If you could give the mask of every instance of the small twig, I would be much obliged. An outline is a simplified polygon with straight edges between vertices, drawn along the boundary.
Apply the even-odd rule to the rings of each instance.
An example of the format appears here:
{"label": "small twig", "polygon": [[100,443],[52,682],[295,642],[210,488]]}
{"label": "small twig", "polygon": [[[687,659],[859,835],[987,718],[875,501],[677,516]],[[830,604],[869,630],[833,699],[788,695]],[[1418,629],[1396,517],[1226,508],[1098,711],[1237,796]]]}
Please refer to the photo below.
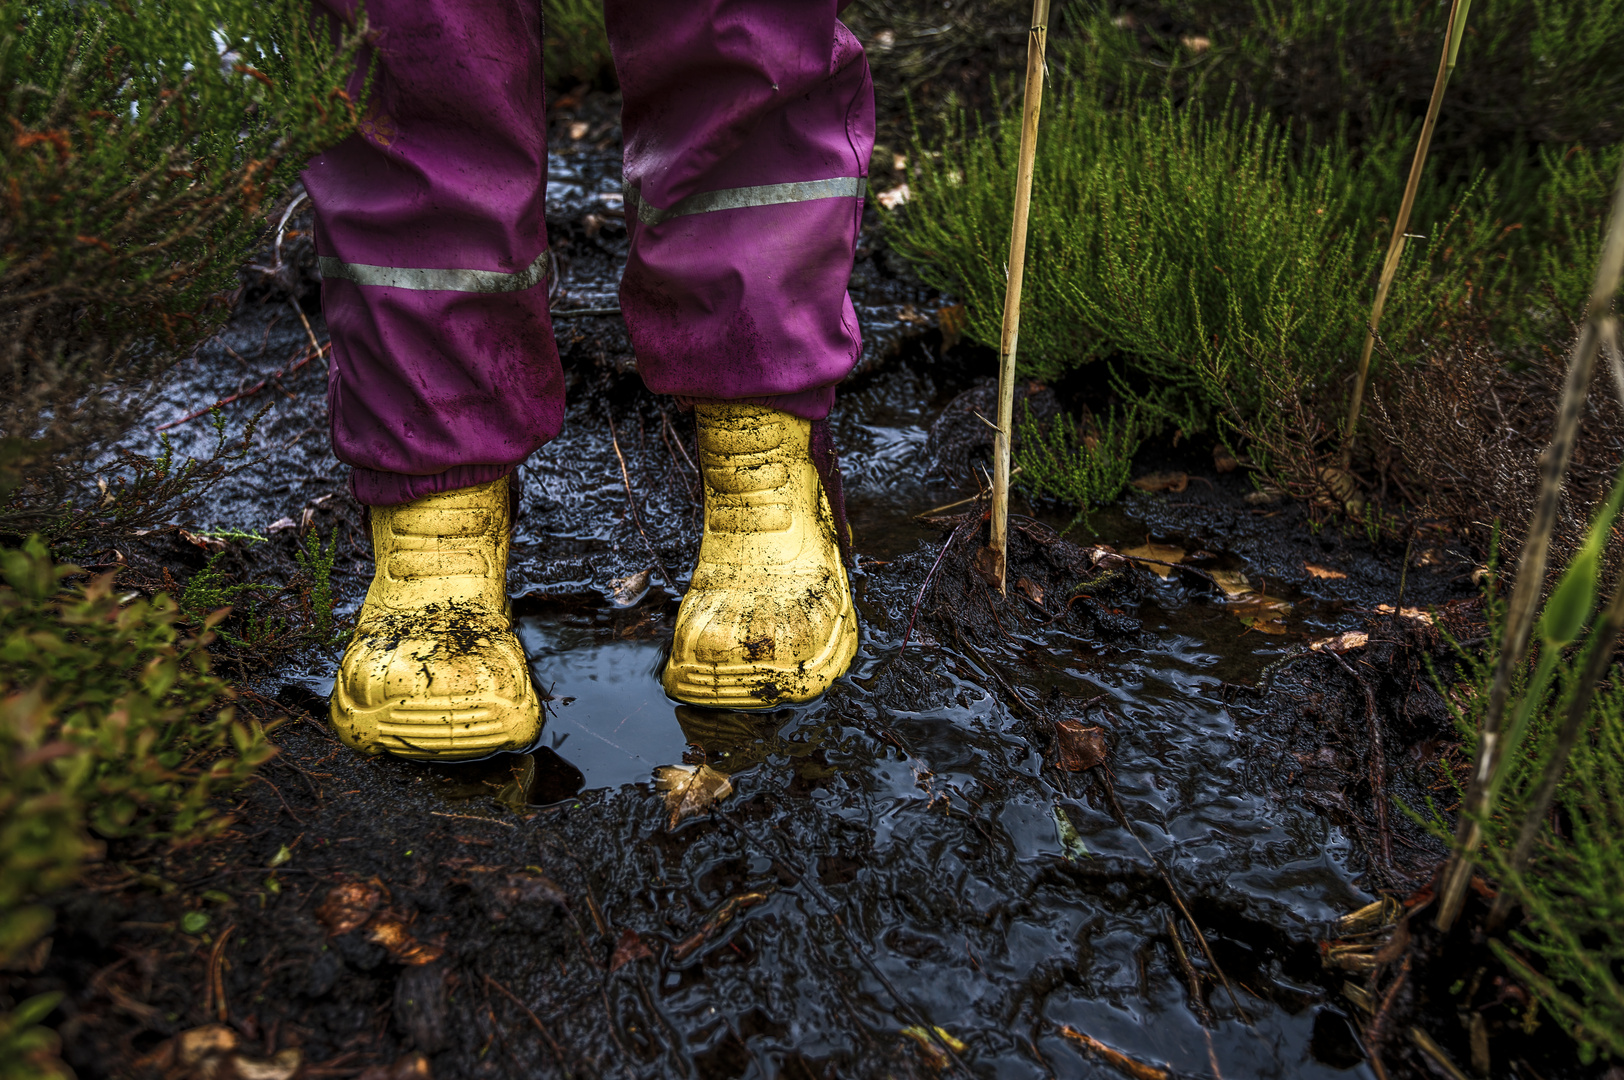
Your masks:
{"label": "small twig", "polygon": [[491,818],[478,816],[434,811],[429,811],[431,815],[440,817],[474,821],[497,825],[512,829],[517,828],[513,823]]}
{"label": "small twig", "polygon": [[312,360],[326,353],[331,348],[328,344],[319,346],[314,353],[307,351],[282,369],[269,375],[253,386],[223,398],[210,405],[155,428],[155,434],[187,423],[223,407],[258,394],[270,384],[299,371]]}
{"label": "small twig", "polygon": [[622,314],[622,309],[618,307],[612,308],[586,308],[564,309],[551,309],[550,314],[553,319],[580,317],[605,316],[618,316]]}
{"label": "small twig", "polygon": [[1176,958],[1188,982],[1192,999],[1200,1021],[1205,1028],[1211,1028],[1213,1019],[1202,995],[1200,976],[1194,968],[1183,945],[1177,926],[1172,914],[1168,912],[1165,917],[1168,934],[1173,945]]}
{"label": "small twig", "polygon": [[210,954],[206,995],[209,1000],[206,1004],[206,1010],[212,1008],[217,1020],[223,1023],[228,1020],[228,1008],[223,979],[224,949],[228,939],[235,930],[235,923],[227,925],[220,933],[215,942]]}
{"label": "small twig", "polygon": [[1380,1069],[1380,1053],[1386,1038],[1386,1026],[1398,994],[1406,982],[1411,966],[1411,957],[1406,953],[1401,965],[1399,972],[1387,989],[1365,1030],[1366,1048],[1373,1065]]}
{"label": "small twig", "polygon": [[899,649],[899,655],[906,650],[918,613],[932,581],[947,552],[957,540],[961,531],[970,523],[964,523],[954,529],[933,563],[922,584],[913,606],[902,643]]}
{"label": "small twig", "polygon": [[289,300],[299,318],[305,330],[312,349],[319,355],[323,348],[318,341],[313,329],[300,304],[295,300]]}
{"label": "small twig", "polygon": [[1239,1017],[1249,1028],[1253,1022],[1242,1006],[1235,991],[1222,968],[1218,963],[1208,943],[1181,896],[1164,864],[1140,839],[1128,819],[1117,797],[1109,775],[1102,772],[1101,780],[1118,822],[1133,839],[1155,868],[1169,892],[1171,899],[1190,927],[1207,961],[1221,982]]}
{"label": "small twig", "polygon": [[484,974],[483,979],[490,986],[505,996],[522,1010],[531,1021],[547,1043],[566,1078],[571,1076],[567,1061],[560,1046],[534,1011],[499,981],[488,974]]}
{"label": "small twig", "polygon": [[633,521],[644,541],[656,566],[667,585],[673,589],[677,588],[677,583],[665,566],[644,528],[636,499],[632,488],[626,463],[618,442],[618,437],[611,412],[607,407],[604,412],[608,420],[613,446],[622,476]]}
{"label": "small twig", "polygon": [[267,785],[276,795],[285,810],[294,821],[302,826],[305,824],[299,816],[291,808],[276,785],[263,776],[256,773],[250,775],[251,779],[257,780]]}
{"label": "small twig", "polygon": [[818,883],[801,868],[794,865],[789,856],[775,851],[754,835],[729,812],[713,807],[713,814],[733,828],[738,834],[756,845],[772,862],[792,879],[792,885],[804,886],[840,930],[850,949],[889,994],[905,1017],[922,1030],[956,1068],[966,1076],[973,1075],[951,1047],[940,1037],[928,1016],[906,999],[870,956],[871,947],[865,947],[855,936],[833,902]]}
{"label": "small twig", "polygon": [[1361,691],[1365,701],[1367,725],[1370,748],[1368,769],[1380,843],[1380,853],[1384,867],[1391,869],[1392,863],[1391,835],[1386,811],[1385,762],[1384,744],[1374,694],[1357,672],[1341,655],[1328,649],[1328,654],[1344,669]]}

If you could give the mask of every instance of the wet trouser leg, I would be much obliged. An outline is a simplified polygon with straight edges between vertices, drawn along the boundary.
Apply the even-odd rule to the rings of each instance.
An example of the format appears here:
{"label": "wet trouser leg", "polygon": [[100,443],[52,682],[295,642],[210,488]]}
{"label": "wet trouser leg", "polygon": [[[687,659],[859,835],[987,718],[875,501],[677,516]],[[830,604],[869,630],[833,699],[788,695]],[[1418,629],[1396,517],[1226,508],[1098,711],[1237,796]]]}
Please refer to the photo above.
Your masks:
{"label": "wet trouser leg", "polygon": [[855,363],[861,349],[857,321],[847,292],[875,129],[872,86],[860,43],[837,19],[838,0],[605,0],[606,23],[623,96],[624,171],[631,249],[619,296],[641,374],[651,390],[693,401],[748,400],[816,421],[829,413],[836,385]]}
{"label": "wet trouser leg", "polygon": [[[535,0],[369,0],[376,74],[359,133],[314,158],[304,175],[316,212],[324,307],[333,344],[329,399],[335,453],[353,468],[352,488],[364,504],[390,505],[499,478],[558,432],[563,416],[563,382],[546,304],[545,125],[539,5]],[[873,134],[872,87],[859,43],[836,18],[837,0],[608,0],[606,17],[623,90],[630,256],[622,285],[622,306],[642,374],[650,389],[689,401],[748,401],[820,420],[861,348],[847,288]],[[345,16],[352,0],[318,0]]]}
{"label": "wet trouser leg", "polygon": [[[565,390],[547,307],[548,262],[544,216],[546,135],[540,0],[366,0],[365,9],[374,34],[362,65],[376,57],[375,75],[358,133],[312,159],[303,176],[315,209],[323,307],[333,344],[328,398],[335,454],[353,468],[352,488],[363,504],[392,505],[501,478],[560,430]],[[350,19],[354,0],[317,0],[318,7]],[[360,72],[349,86],[353,97],[362,91]]]}

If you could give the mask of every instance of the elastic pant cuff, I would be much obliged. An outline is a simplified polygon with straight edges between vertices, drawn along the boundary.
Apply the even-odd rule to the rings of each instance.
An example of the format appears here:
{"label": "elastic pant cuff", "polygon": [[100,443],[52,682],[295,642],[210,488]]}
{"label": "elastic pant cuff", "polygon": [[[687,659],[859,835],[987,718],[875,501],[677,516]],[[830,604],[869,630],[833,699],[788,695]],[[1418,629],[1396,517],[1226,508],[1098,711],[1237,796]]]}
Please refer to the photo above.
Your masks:
{"label": "elastic pant cuff", "polygon": [[367,506],[391,506],[416,500],[431,495],[491,482],[512,473],[515,465],[461,465],[440,473],[424,475],[409,475],[358,468],[353,469],[350,481],[351,491],[357,501]]}
{"label": "elastic pant cuff", "polygon": [[727,399],[674,395],[677,405],[686,412],[697,405],[746,404],[779,410],[810,421],[819,421],[825,419],[832,409],[836,396],[836,386],[830,385],[790,394]]}

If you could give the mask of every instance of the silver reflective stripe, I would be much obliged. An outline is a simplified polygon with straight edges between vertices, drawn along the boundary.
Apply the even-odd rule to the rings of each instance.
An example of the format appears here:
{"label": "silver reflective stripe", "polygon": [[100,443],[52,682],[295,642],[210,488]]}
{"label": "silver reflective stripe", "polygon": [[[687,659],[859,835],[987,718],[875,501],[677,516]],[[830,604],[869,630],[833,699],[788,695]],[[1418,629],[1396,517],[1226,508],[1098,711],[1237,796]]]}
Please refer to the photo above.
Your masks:
{"label": "silver reflective stripe", "polygon": [[549,276],[549,252],[544,248],[532,264],[524,270],[512,273],[464,269],[430,269],[402,268],[344,262],[335,257],[323,256],[317,261],[323,278],[343,278],[363,285],[389,287],[424,291],[489,292],[507,292],[528,289]]}
{"label": "silver reflective stripe", "polygon": [[865,194],[865,179],[861,177],[839,177],[822,180],[802,181],[725,189],[695,194],[680,200],[669,208],[660,208],[642,200],[636,188],[626,187],[626,199],[636,203],[638,219],[645,224],[653,225],[672,218],[727,209],[782,204],[833,198],[858,198]]}

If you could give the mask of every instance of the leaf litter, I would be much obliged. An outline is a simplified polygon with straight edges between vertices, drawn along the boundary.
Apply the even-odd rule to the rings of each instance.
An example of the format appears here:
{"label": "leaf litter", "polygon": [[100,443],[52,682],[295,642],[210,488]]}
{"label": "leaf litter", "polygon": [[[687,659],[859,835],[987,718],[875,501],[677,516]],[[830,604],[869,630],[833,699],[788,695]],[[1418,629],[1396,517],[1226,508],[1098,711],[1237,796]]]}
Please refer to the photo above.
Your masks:
{"label": "leaf litter", "polygon": [[683,819],[707,812],[714,803],[727,797],[733,790],[728,776],[705,764],[698,765],[669,765],[657,767],[654,771],[657,790],[664,794],[667,808],[670,812],[668,827],[675,828]]}

